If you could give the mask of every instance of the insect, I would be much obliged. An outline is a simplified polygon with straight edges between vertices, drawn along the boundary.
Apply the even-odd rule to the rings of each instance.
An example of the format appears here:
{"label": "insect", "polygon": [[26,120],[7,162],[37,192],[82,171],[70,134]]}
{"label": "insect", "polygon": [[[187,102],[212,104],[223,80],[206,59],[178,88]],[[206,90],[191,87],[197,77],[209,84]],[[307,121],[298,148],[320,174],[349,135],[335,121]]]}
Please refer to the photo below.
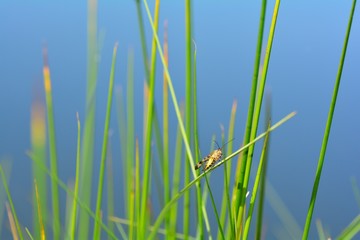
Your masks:
{"label": "insect", "polygon": [[199,169],[202,165],[203,167],[203,171],[205,171],[214,166],[217,161],[221,159],[223,154],[222,152],[223,148],[226,144],[230,142],[235,139],[232,139],[227,142],[226,142],[221,148],[215,140],[215,142],[218,147],[219,148],[215,150],[208,155],[200,161],[195,165],[195,170]]}

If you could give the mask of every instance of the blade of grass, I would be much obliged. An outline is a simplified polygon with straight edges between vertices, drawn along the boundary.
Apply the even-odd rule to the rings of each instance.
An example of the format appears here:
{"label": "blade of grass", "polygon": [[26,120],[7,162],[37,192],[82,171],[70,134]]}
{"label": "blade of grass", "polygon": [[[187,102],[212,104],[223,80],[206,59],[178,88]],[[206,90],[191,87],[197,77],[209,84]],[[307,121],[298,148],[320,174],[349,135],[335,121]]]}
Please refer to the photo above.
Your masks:
{"label": "blade of grass", "polygon": [[34,239],[29,230],[27,229],[29,228],[25,228],[25,230],[28,235],[30,239],[31,240],[33,240]]}
{"label": "blade of grass", "polygon": [[[168,96],[168,88],[167,79],[165,74],[163,74],[163,166],[163,176],[164,182],[163,180],[164,188],[164,205],[170,200],[170,187],[169,166],[169,124],[168,101],[169,101]],[[164,23],[164,42],[163,44],[165,61],[168,68],[168,61],[169,63],[168,54],[168,29],[167,20]],[[165,220],[165,228],[166,232],[170,233],[170,211]]]}
{"label": "blade of grass", "polygon": [[[50,71],[48,63],[48,56],[47,49],[48,48],[44,47],[43,52],[43,59],[44,63],[43,68],[44,86],[46,99],[47,117],[48,127],[49,140],[50,154],[50,167],[53,175],[57,176],[58,171],[57,168],[57,154],[56,145],[55,128],[53,108],[52,93],[51,84]],[[52,206],[53,214],[52,218],[53,224],[53,239],[60,239],[60,223],[59,202],[58,187],[54,181],[52,181],[51,187],[52,195],[51,193],[52,199]]]}
{"label": "blade of grass", "polygon": [[[113,89],[115,74],[115,68],[118,44],[116,42],[113,50],[112,63],[110,75],[108,95],[106,115],[104,128],[103,141],[101,159],[99,173],[99,179],[98,184],[97,197],[95,215],[100,217],[100,212],[102,200],[103,185],[105,170],[105,161],[107,153],[108,141],[108,137],[110,121],[112,101],[113,95]],[[94,225],[94,234],[93,239],[100,239],[100,226],[98,220]]]}
{"label": "blade of grass", "polygon": [[[2,158],[1,160],[1,164],[0,164],[3,168],[5,173],[6,173],[5,180],[8,182],[10,178],[12,166],[11,160],[6,158]],[[0,184],[0,206],[4,206],[6,202],[6,192],[4,187],[3,184]],[[5,219],[3,218],[5,210],[5,208],[1,207],[0,208],[0,236],[3,236],[1,235],[3,227],[1,226],[4,226],[3,222]]]}
{"label": "blade of grass", "polygon": [[326,237],[326,235],[321,222],[322,221],[318,220],[316,221],[316,225],[318,232],[318,239],[320,240],[324,240],[328,239]]}
{"label": "blade of grass", "polygon": [[46,238],[45,230],[42,218],[42,214],[41,209],[42,203],[41,205],[38,189],[36,179],[34,179],[34,184],[35,192],[37,207],[38,217],[40,232],[40,238],[41,240],[45,240]]}
{"label": "blade of grass", "polygon": [[[185,58],[186,56],[185,65],[186,66],[185,73],[185,122],[186,134],[190,144],[191,144],[192,140],[192,112],[192,45],[191,12],[191,0],[185,0]],[[185,236],[189,235],[190,219],[190,192],[186,192],[184,195],[184,200],[183,223],[183,232]],[[187,155],[185,157],[186,159],[184,165],[184,186],[190,181],[190,167],[192,167],[189,163],[189,159]]]}
{"label": "blade of grass", "polygon": [[10,228],[11,233],[14,240],[18,240],[19,239],[16,228],[14,218],[12,214],[8,203],[6,202],[5,206],[6,208],[9,222]]}
{"label": "blade of grass", "polygon": [[[155,39],[153,36],[152,46],[152,54],[150,74],[149,84],[147,112],[146,116],[147,116],[146,122],[145,133],[145,140],[144,145],[145,149],[144,162],[143,185],[141,197],[141,204],[140,209],[142,217],[139,220],[139,225],[140,227],[139,232],[140,240],[144,238],[146,234],[146,223],[148,218],[147,215],[147,206],[149,191],[150,180],[151,162],[151,145],[152,131],[154,111],[154,106],[155,84],[155,77],[156,55],[156,44]],[[157,35],[158,24],[159,14],[159,8],[160,0],[155,0],[154,21],[154,30],[153,35]]]}
{"label": "blade of grass", "polygon": [[[265,154],[265,158],[263,170],[263,174],[261,175],[258,206],[258,210],[256,228],[256,234],[255,239],[257,240],[261,240],[262,238],[262,223],[264,204],[266,185],[267,167],[268,163],[269,147],[267,147],[266,150]],[[266,108],[266,112],[265,123],[266,127],[269,126],[271,119],[271,97],[270,92],[269,94],[267,94]],[[270,143],[270,136],[269,134],[269,140],[268,140]]]}
{"label": "blade of grass", "polygon": [[[96,91],[98,67],[98,58],[97,13],[97,7],[98,3],[97,0],[88,0],[87,3],[88,8],[87,11],[87,79],[85,119],[84,126],[82,146],[82,154],[80,182],[80,187],[81,185],[79,196],[85,201],[86,205],[90,205],[91,201],[91,193],[93,184],[92,184],[94,152],[95,123],[96,103]],[[90,230],[89,225],[89,215],[83,211],[79,211],[79,216],[78,239],[89,239],[89,234]]]}
{"label": "blade of grass", "polygon": [[[248,109],[248,113],[246,123],[245,133],[244,137],[243,144],[247,144],[250,140],[250,135],[252,126],[256,96],[257,85],[259,78],[259,70],[263,40],[264,29],[266,12],[267,1],[263,0],[262,3],[259,23],[257,43],[252,81],[252,85],[250,93],[250,97]],[[248,153],[248,150],[245,150],[242,155],[243,162],[240,167],[240,174],[236,179],[238,186],[242,186],[244,181],[245,172]],[[244,190],[240,188],[236,188],[235,211],[238,212],[242,197],[241,194],[245,194]]]}
{"label": "blade of grass", "polygon": [[[46,155],[46,126],[45,111],[45,107],[43,103],[40,99],[41,94],[38,92],[38,88],[36,88],[35,95],[35,99],[31,107],[31,138],[32,150],[43,162],[45,165],[47,160]],[[38,191],[39,195],[39,199],[41,199],[42,203],[39,207],[41,208],[42,217],[46,222],[47,218],[47,181],[46,174],[42,171],[38,169],[36,165],[32,165],[33,173],[33,177],[37,182]],[[39,219],[38,212],[34,207],[33,218],[33,233],[37,240],[41,238],[41,226],[39,226]],[[33,200],[34,206],[37,201],[34,193]],[[35,192],[35,189],[32,191]]]}
{"label": "blade of grass", "polygon": [[[227,238],[231,238],[234,239],[234,223],[232,219],[233,219],[231,208],[230,196],[229,189],[229,185],[231,174],[231,162],[227,162],[224,166],[224,188],[222,196],[221,215],[220,220],[221,218],[221,223],[225,228],[226,218],[226,211],[228,211],[229,220],[230,226],[230,232],[231,236],[227,236]],[[232,151],[232,143],[231,141],[234,137],[235,119],[236,115],[237,101],[235,100],[234,99],[231,111],[229,127],[228,133],[227,148],[227,152],[225,156],[231,153]],[[217,239],[219,239],[219,231],[218,234]]]}
{"label": "blade of grass", "polygon": [[[113,161],[112,154],[111,135],[113,135],[109,133],[109,141],[106,160],[107,175],[106,173],[107,185],[107,216],[111,216],[114,215],[114,184],[113,167],[112,163]],[[107,219],[108,228],[112,231],[114,230],[114,224]],[[130,196],[129,201],[130,199],[129,209],[130,207],[130,213],[131,213],[131,209],[133,209],[133,200]],[[129,214],[129,218],[130,216],[131,214]]]}
{"label": "blade of grass", "polygon": [[291,239],[300,239],[301,233],[301,228],[294,217],[272,185],[269,181],[268,179],[266,183],[267,187],[267,198],[270,205],[279,218],[283,227],[289,235]]}
{"label": "blade of grass", "polygon": [[128,211],[132,209],[128,206],[134,202],[130,200],[131,196],[132,187],[130,183],[132,184],[135,155],[135,144],[134,109],[134,55],[133,50],[130,50],[128,54],[127,79],[127,120],[126,133],[127,135],[126,142],[121,143],[126,146],[126,152],[127,156],[125,161],[126,163],[126,182],[125,186],[126,190],[126,197],[128,198],[126,208],[126,216],[129,217],[131,213]]}
{"label": "blade of grass", "polygon": [[350,224],[350,225],[345,228],[340,235],[340,236],[337,237],[337,239],[342,240],[349,239],[353,239],[354,236],[360,232],[360,215],[359,215],[357,216],[356,216]]}
{"label": "blade of grass", "polygon": [[[280,0],[277,0],[274,9],[270,29],[264,62],[264,66],[262,72],[260,84],[257,90],[256,97],[253,120],[251,125],[250,140],[254,139],[257,133],[258,126],[260,116],[263,97],[264,90],[266,81],[268,68],[270,60],[272,45],[276,27],[278,13],[280,5]],[[242,216],[244,216],[245,208],[245,194],[247,191],[250,177],[252,161],[252,158],[254,151],[255,146],[253,145],[248,148],[248,154],[244,164],[244,166],[246,162],[245,170],[245,174],[243,178],[243,184],[241,188],[241,192],[240,207],[238,214],[238,229],[241,229],[242,221]]]}
{"label": "blade of grass", "polygon": [[[179,169],[181,169],[182,155],[182,142],[180,130],[179,126],[177,127],[176,142],[175,148],[174,165],[172,184],[172,190],[171,197],[175,196],[178,191],[179,187],[180,177],[180,173]],[[177,210],[178,206],[176,202],[169,213],[169,215],[170,223],[169,221],[170,229],[168,237],[170,239],[175,239],[176,235],[176,229],[178,217],[177,216]]]}
{"label": "blade of grass", "polygon": [[0,173],[3,184],[8,200],[10,206],[10,210],[8,207],[8,213],[11,213],[16,230],[19,238],[22,240],[24,239],[22,233],[22,232],[17,216],[13,203],[8,186],[6,178],[2,165],[0,163]]}
{"label": "blade of grass", "polygon": [[[248,239],[249,229],[250,231],[250,226],[253,215],[253,211],[257,195],[257,192],[261,177],[262,177],[264,167],[266,159],[266,154],[268,147],[269,134],[266,134],[260,159],[256,176],[252,193],[250,201],[250,203],[247,218],[245,222],[243,237],[244,240]],[[268,126],[269,128],[270,126],[270,121]]]}
{"label": "blade of grass", "polygon": [[164,207],[158,216],[156,221],[154,225],[154,228],[150,235],[148,239],[154,239],[156,232],[164,218],[166,214],[166,213],[177,200],[187,191],[202,178],[204,177],[204,175],[214,170],[224,164],[224,163],[240,153],[253,144],[257,141],[264,137],[267,133],[272,131],[276,129],[276,128],[280,126],[288,120],[295,116],[296,112],[292,112],[275,124],[266,132],[259,135],[255,139],[234,152],[218,163],[218,164],[204,172],[199,175],[181,190],[170,200],[168,204],[164,206]]}
{"label": "blade of grass", "polygon": [[[215,201],[211,190],[207,175],[205,173],[205,178],[207,186],[207,187],[209,191],[211,202],[213,207],[217,222],[218,226],[222,239],[225,239],[225,237],[222,224],[221,223],[217,208],[216,207]],[[218,237],[217,239],[219,239]]]}
{"label": "blade of grass", "polygon": [[78,111],[76,114],[77,122],[77,145],[76,164],[75,182],[74,191],[74,196],[72,206],[72,211],[70,215],[70,225],[69,223],[70,229],[69,231],[71,239],[75,239],[76,220],[77,214],[77,205],[76,200],[78,197],[79,187],[80,167],[80,161],[81,141],[81,128]]}
{"label": "blade of grass", "polygon": [[[197,67],[197,50],[195,41],[193,41],[194,43],[194,49],[193,70],[193,120],[194,138],[195,160],[199,161],[200,157],[198,133],[197,109],[197,71],[196,73]],[[204,237],[204,231],[203,220],[208,222],[206,211],[202,211],[203,207],[202,203],[203,203],[201,190],[200,192],[200,188],[196,191],[197,197],[197,215],[198,219],[197,226],[198,238],[203,239]]]}
{"label": "blade of grass", "polygon": [[308,239],[308,236],[312,218],[313,211],[314,209],[318,190],[323,166],[326,152],[327,145],[330,133],[333,118],[337,97],[341,79],[348,43],[351,30],[352,22],[356,4],[356,0],[353,0],[352,8],[351,9],[348,24],[340,61],[338,71],[334,88],[326,125],[319,157],[317,169],[310,201],[302,239]]}
{"label": "blade of grass", "polygon": [[136,138],[135,149],[135,206],[134,213],[135,221],[132,222],[132,230],[134,238],[132,239],[137,239],[138,234],[136,232],[134,227],[135,223],[139,223],[140,219],[140,204],[141,200],[140,191],[140,158],[139,143],[138,138]]}
{"label": "blade of grass", "polygon": [[91,210],[87,204],[78,197],[79,198],[76,198],[74,192],[69,189],[64,182],[63,182],[56,176],[52,175],[52,173],[37,157],[37,156],[30,152],[27,152],[27,154],[34,163],[37,164],[42,171],[46,172],[46,174],[50,176],[51,180],[55,181],[58,186],[64,190],[67,194],[69,196],[75,199],[77,203],[80,207],[83,210],[96,222],[100,225],[103,230],[113,239],[117,239],[117,237],[109,230],[107,226],[103,224],[99,217],[96,216]]}

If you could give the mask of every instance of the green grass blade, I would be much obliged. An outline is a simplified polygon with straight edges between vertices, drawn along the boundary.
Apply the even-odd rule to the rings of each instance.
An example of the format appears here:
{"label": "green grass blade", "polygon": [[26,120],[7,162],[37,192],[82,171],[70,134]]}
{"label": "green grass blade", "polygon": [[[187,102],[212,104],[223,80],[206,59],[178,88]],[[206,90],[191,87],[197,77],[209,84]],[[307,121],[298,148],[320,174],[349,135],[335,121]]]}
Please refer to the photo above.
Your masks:
{"label": "green grass blade", "polygon": [[0,170],[1,180],[2,178],[4,188],[8,199],[11,211],[12,216],[13,216],[17,232],[18,235],[21,240],[25,239],[23,237],[23,236],[22,232],[14,206],[10,193],[7,182],[5,174],[3,170],[3,168],[1,164],[0,165]]}
{"label": "green grass blade", "polygon": [[[38,155],[41,160],[45,165],[47,160],[46,155],[46,127],[45,106],[39,98],[40,94],[36,94],[34,102],[32,103],[31,112],[31,138],[32,150],[34,154]],[[37,182],[38,191],[39,195],[39,199],[41,199],[42,203],[39,207],[41,208],[41,212],[42,216],[39,216],[37,211],[34,208],[33,215],[33,233],[37,240],[41,238],[41,228],[39,224],[39,219],[41,218],[47,220],[47,182],[46,174],[42,171],[38,169],[36,165],[32,165],[33,171],[33,177]],[[33,202],[35,206],[37,200],[34,193]],[[33,193],[36,192],[34,188]]]}
{"label": "green grass blade", "polygon": [[[106,115],[105,122],[103,138],[103,143],[102,148],[101,159],[99,173],[99,177],[97,195],[96,207],[95,214],[100,218],[100,214],[102,199],[103,185],[105,170],[105,162],[107,153],[108,141],[108,137],[110,121],[112,101],[113,95],[113,89],[115,74],[115,69],[118,43],[116,42],[113,50],[112,63],[110,75],[108,95]],[[100,226],[98,222],[95,222],[94,229],[94,234],[93,239],[100,239]]]}
{"label": "green grass blade", "polygon": [[[97,8],[98,4],[97,0],[88,0],[87,3],[88,8],[87,11],[87,81],[85,118],[82,145],[82,155],[80,179],[80,184],[81,188],[79,194],[81,198],[89,206],[91,202],[92,181],[93,171],[94,137],[96,105],[96,91],[98,68],[98,54],[97,17]],[[90,230],[89,225],[89,215],[83,211],[79,211],[79,224],[78,239],[89,239],[89,234]]]}
{"label": "green grass blade", "polygon": [[252,145],[257,141],[264,137],[267,133],[272,131],[274,130],[290,119],[295,116],[296,112],[292,112],[271,127],[267,132],[263,133],[258,136],[252,141],[245,145],[228,156],[212,168],[211,168],[204,172],[199,175],[181,190],[170,200],[168,204],[166,204],[158,216],[156,221],[155,222],[153,230],[150,235],[148,239],[154,239],[155,236],[166,214],[171,208],[173,204],[177,202],[179,198],[195,184],[204,177],[204,175],[214,170],[224,164],[224,163],[240,153]]}
{"label": "green grass blade", "polygon": [[[186,69],[185,76],[185,123],[186,133],[187,137],[191,145],[192,137],[192,76],[192,47],[191,12],[191,0],[185,0],[185,53],[186,59],[185,65]],[[189,235],[190,219],[190,192],[186,192],[184,195],[183,225],[183,232],[185,236]],[[190,167],[192,167],[189,163],[189,159],[187,155],[185,157],[186,159],[184,165],[184,186],[190,181]]]}
{"label": "green grass blade", "polygon": [[[177,193],[179,188],[180,178],[180,173],[179,169],[181,169],[182,155],[182,142],[181,135],[179,127],[177,127],[176,142],[175,149],[174,164],[174,168],[172,184],[172,192],[171,196],[174,197]],[[175,239],[176,235],[176,229],[178,217],[177,216],[177,207],[178,209],[177,203],[174,203],[174,205],[169,213],[169,215],[170,223],[169,221],[170,229],[168,237],[170,239]]]}
{"label": "green grass blade", "polygon": [[[195,160],[199,161],[200,158],[199,149],[198,129],[197,110],[197,64],[196,66],[197,60],[197,51],[195,41],[194,43],[194,49],[193,70],[193,120],[194,138]],[[208,221],[206,211],[202,212],[203,206],[202,194],[199,187],[196,192],[197,196],[197,215],[198,219],[197,226],[198,238],[203,239],[204,237],[204,230],[203,221],[201,220]]]}
{"label": "green grass blade", "polygon": [[[163,176],[164,182],[163,180],[164,188],[164,205],[170,200],[170,187],[169,164],[169,133],[168,135],[169,129],[169,115],[168,108],[169,110],[168,103],[169,99],[168,98],[168,86],[167,79],[165,74],[163,74]],[[164,56],[166,61],[167,67],[169,62],[168,55],[168,36],[167,21],[164,24],[164,42],[163,46],[164,50]],[[169,214],[166,218],[165,223],[165,228],[166,232],[170,232],[170,211]]]}
{"label": "green grass blade", "polygon": [[80,161],[81,141],[81,127],[78,113],[76,113],[77,121],[77,136],[78,134],[77,141],[77,146],[76,165],[75,183],[74,190],[74,195],[72,207],[72,212],[70,218],[70,228],[69,232],[70,232],[71,239],[75,239],[76,220],[77,212],[77,205],[76,200],[78,197],[79,184],[80,170]]}
{"label": "green grass blade", "polygon": [[[253,74],[252,83],[250,94],[250,98],[249,103],[244,137],[243,144],[247,144],[250,140],[250,135],[252,126],[254,110],[255,103],[256,97],[256,93],[259,76],[259,69],[261,57],[261,53],[263,41],[264,27],[265,23],[266,9],[267,1],[263,0],[262,3],[259,23],[257,43]],[[242,155],[241,159],[243,160],[243,164],[241,164],[240,169],[239,179],[237,180],[239,185],[242,186],[243,184],[245,173],[247,156],[249,151],[247,149]],[[235,209],[237,212],[239,207],[242,193],[245,194],[242,190],[236,190]]]}
{"label": "green grass blade", "polygon": [[152,47],[152,54],[150,75],[149,84],[148,99],[147,112],[146,116],[147,116],[146,122],[144,144],[145,153],[144,160],[144,169],[142,190],[140,212],[141,210],[141,217],[139,220],[139,236],[142,240],[145,236],[147,228],[146,229],[146,224],[148,217],[147,205],[149,193],[150,179],[150,173],[152,164],[151,159],[151,147],[152,129],[154,118],[154,106],[155,84],[155,77],[156,55],[156,45],[155,36],[157,32],[159,15],[159,0],[156,0],[155,6],[154,21],[154,27]]}
{"label": "green grass blade", "polygon": [[300,239],[301,233],[301,228],[294,217],[272,185],[267,179],[267,184],[266,182],[267,188],[267,198],[269,203],[271,207],[277,215],[283,227],[286,231],[287,234],[288,232],[287,238],[290,239]]}
{"label": "green grass blade", "polygon": [[[265,163],[266,159],[266,154],[268,147],[269,134],[266,134],[260,159],[260,160],[256,176],[252,193],[250,201],[250,203],[247,218],[245,222],[243,237],[244,240],[248,239],[249,229],[250,231],[250,226],[253,216],[253,211],[257,195],[257,192],[260,182],[262,176]],[[270,122],[268,126],[270,127]]]}
{"label": "green grass blade", "polygon": [[[256,95],[256,99],[253,119],[251,127],[250,140],[254,139],[257,133],[258,126],[260,116],[264,90],[266,81],[267,73],[270,60],[271,53],[273,40],[275,32],[276,25],[278,13],[280,5],[280,0],[277,0],[274,9],[270,29],[264,62],[264,66],[262,72],[262,74],[259,87],[258,87]],[[245,165],[245,173],[243,180],[243,184],[241,188],[240,203],[240,207],[237,218],[238,229],[241,229],[242,221],[242,217],[245,211],[245,195],[247,191],[250,177],[252,161],[252,157],[254,152],[254,145],[249,147],[247,157],[243,165]]]}
{"label": "green grass blade", "polygon": [[326,235],[321,222],[322,221],[318,220],[317,219],[316,224],[318,235],[318,239],[320,240],[324,240],[328,239],[326,237]]}
{"label": "green grass blade", "polygon": [[[53,175],[57,176],[57,160],[56,145],[55,128],[53,108],[52,95],[51,83],[50,72],[48,61],[47,49],[45,47],[43,50],[44,65],[43,68],[44,84],[46,99],[47,116],[48,124],[49,141],[50,153],[50,164],[51,170]],[[60,239],[60,223],[59,202],[58,187],[53,180],[51,185],[52,197],[52,206],[53,214],[52,218],[53,224],[53,239]]]}
{"label": "green grass blade", "polygon": [[133,203],[130,198],[131,196],[132,187],[130,183],[132,183],[135,155],[135,143],[134,110],[134,54],[132,50],[128,53],[127,80],[127,119],[126,132],[127,136],[126,138],[126,142],[122,142],[122,145],[126,146],[126,153],[127,157],[123,160],[126,162],[126,172],[125,174],[126,178],[126,182],[125,186],[126,192],[125,198],[128,198],[126,202],[126,216],[129,217],[131,212],[127,211],[131,209],[129,205]]}
{"label": "green grass blade", "polygon": [[353,0],[352,8],[351,9],[345,38],[341,57],[338,69],[335,85],[333,91],[332,101],[331,102],[329,111],[326,125],[319,157],[317,169],[310,201],[306,220],[303,234],[302,239],[308,239],[308,235],[310,228],[312,217],[313,212],[315,205],[318,190],[321,176],[322,169],[326,152],[327,145],[330,133],[334,112],[339,88],[345,59],[348,42],[351,30],[352,22],[356,4],[356,0]]}
{"label": "green grass blade", "polygon": [[[221,239],[225,239],[225,235],[223,229],[223,227],[221,223],[217,208],[216,207],[215,201],[212,193],[208,179],[206,174],[205,173],[205,178],[208,190],[209,190],[210,197],[211,201],[214,211],[218,226],[219,232],[220,230],[220,236],[223,238]],[[220,237],[216,238],[219,239],[219,238]]]}
{"label": "green grass blade", "polygon": [[[234,223],[231,208],[231,203],[230,199],[229,186],[231,174],[231,162],[227,162],[224,166],[224,188],[222,196],[221,215],[220,220],[221,218],[221,225],[225,227],[226,219],[226,211],[228,211],[229,221],[230,225],[229,232],[230,236],[227,236],[227,238],[234,238]],[[233,143],[232,140],[234,137],[235,119],[236,115],[237,101],[235,100],[234,99],[231,111],[229,127],[228,134],[227,154],[225,156],[231,153],[232,151],[232,147]],[[220,232],[218,232],[217,239],[219,239],[219,236]]]}
{"label": "green grass blade", "polygon": [[337,239],[342,240],[349,239],[353,239],[356,234],[360,232],[360,215],[359,215],[354,218],[354,219],[350,224],[350,225],[345,228],[340,235],[340,236],[337,237]]}
{"label": "green grass blade", "polygon": [[[259,193],[258,210],[256,228],[256,234],[255,239],[257,240],[261,240],[262,238],[262,224],[263,214],[265,195],[266,185],[267,169],[268,161],[269,147],[266,148],[264,167],[263,168],[263,173],[261,176],[260,188]],[[271,97],[270,92],[267,96],[266,107],[266,117],[265,123],[266,127],[269,126],[271,119]],[[269,140],[268,140],[270,143],[270,136],[269,134]]]}

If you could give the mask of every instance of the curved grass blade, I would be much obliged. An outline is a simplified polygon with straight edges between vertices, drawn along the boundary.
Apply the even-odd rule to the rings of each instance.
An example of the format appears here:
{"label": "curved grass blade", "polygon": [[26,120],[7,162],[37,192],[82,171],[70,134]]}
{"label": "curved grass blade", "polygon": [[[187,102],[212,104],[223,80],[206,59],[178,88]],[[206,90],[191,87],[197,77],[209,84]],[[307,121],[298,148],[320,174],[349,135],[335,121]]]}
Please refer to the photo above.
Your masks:
{"label": "curved grass blade", "polygon": [[[107,108],[105,121],[102,150],[100,166],[98,186],[97,195],[96,209],[95,214],[100,218],[100,211],[102,200],[103,184],[104,180],[105,168],[105,162],[107,153],[108,141],[108,135],[110,122],[111,110],[113,95],[113,90],[115,74],[115,68],[118,44],[116,42],[113,50],[112,63],[110,75],[108,95],[107,104]],[[100,226],[98,220],[94,225],[94,234],[93,239],[100,239]]]}
{"label": "curved grass blade", "polygon": [[351,28],[356,4],[356,0],[353,0],[352,8],[351,9],[348,24],[341,56],[337,75],[332,97],[324,134],[317,167],[313,188],[310,201],[302,238],[303,240],[308,239],[308,236],[310,228],[312,217],[313,212],[315,205],[318,190],[323,166],[329,137],[333,118],[337,97],[341,79],[343,67],[345,59]]}

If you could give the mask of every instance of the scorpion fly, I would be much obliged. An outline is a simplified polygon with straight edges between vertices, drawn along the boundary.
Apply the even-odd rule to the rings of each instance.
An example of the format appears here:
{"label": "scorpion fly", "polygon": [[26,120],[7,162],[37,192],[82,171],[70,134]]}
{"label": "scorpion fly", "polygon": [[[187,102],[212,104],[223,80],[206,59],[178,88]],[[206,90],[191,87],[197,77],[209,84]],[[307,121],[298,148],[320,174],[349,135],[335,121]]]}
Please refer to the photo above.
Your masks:
{"label": "scorpion fly", "polygon": [[218,147],[219,148],[215,150],[208,155],[200,161],[195,165],[195,170],[199,169],[202,165],[203,167],[203,171],[205,171],[209,169],[215,165],[215,163],[221,159],[223,154],[222,152],[223,148],[226,144],[230,142],[235,139],[232,139],[227,142],[226,142],[221,148],[215,140],[215,142]]}

